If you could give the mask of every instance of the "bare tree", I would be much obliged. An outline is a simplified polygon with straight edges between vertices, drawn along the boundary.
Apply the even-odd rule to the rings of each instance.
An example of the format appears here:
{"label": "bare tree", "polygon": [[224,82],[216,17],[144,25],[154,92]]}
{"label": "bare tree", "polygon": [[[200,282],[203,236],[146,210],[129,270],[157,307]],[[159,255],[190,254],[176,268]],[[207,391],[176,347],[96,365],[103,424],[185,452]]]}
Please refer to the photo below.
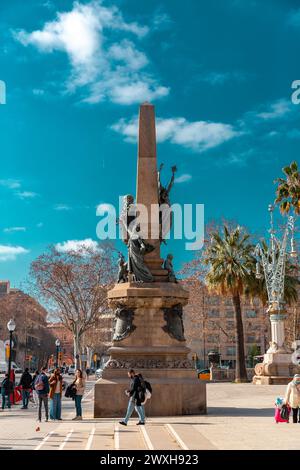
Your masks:
{"label": "bare tree", "polygon": [[116,275],[115,271],[114,250],[112,246],[108,244],[99,245],[95,248],[88,248],[84,245],[75,251],[58,251],[55,246],[50,246],[47,252],[42,254],[31,264],[30,275],[31,284],[37,292],[57,313],[57,318],[72,332],[74,340],[74,354],[76,368],[80,365],[80,355],[82,351],[82,339],[85,332],[95,325],[100,315],[107,307],[107,292],[112,285]]}

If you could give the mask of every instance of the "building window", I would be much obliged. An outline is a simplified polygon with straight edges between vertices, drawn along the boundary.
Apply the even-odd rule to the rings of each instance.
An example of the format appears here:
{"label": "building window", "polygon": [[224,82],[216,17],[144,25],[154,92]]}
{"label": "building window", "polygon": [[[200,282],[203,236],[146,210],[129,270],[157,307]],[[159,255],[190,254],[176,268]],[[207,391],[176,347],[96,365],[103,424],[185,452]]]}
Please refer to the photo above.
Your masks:
{"label": "building window", "polygon": [[256,343],[256,337],[252,335],[248,335],[247,338],[247,343]]}
{"label": "building window", "polygon": [[219,343],[219,335],[208,335],[207,337],[207,341],[208,343],[212,343],[216,344]]}
{"label": "building window", "polygon": [[246,313],[246,317],[249,318],[256,318],[257,316],[257,312],[254,310],[247,310]]}
{"label": "building window", "polygon": [[227,310],[225,315],[227,319],[228,318],[234,318],[234,311],[232,310]]}
{"label": "building window", "polygon": [[220,314],[219,310],[215,309],[213,309],[208,312],[208,317],[211,318],[217,318],[221,315]]}
{"label": "building window", "polygon": [[218,305],[220,302],[220,300],[218,296],[211,296],[213,297],[208,297],[207,300],[207,304],[212,305]]}
{"label": "building window", "polygon": [[224,304],[224,305],[229,306],[233,305],[232,304],[232,299],[226,298],[225,297]]}
{"label": "building window", "polygon": [[230,330],[234,329],[235,325],[234,321],[227,321],[226,323],[226,327],[229,331]]}
{"label": "building window", "polygon": [[227,348],[226,352],[227,356],[235,356],[236,352],[236,348],[234,347],[227,347]]}

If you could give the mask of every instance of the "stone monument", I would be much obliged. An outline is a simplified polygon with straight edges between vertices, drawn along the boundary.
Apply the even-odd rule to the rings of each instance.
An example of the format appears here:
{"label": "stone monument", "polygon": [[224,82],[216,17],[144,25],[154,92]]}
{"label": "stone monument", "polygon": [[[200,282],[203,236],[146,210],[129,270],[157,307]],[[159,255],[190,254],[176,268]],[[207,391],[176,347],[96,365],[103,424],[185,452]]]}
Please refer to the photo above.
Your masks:
{"label": "stone monument", "polygon": [[[152,398],[146,402],[146,416],[161,416],[202,414],[206,413],[206,384],[198,379],[192,363],[188,358],[189,349],[186,345],[183,323],[183,307],[188,301],[188,293],[176,280],[173,268],[172,255],[168,255],[165,261],[161,258],[160,247],[164,241],[162,231],[162,218],[158,212],[147,220],[142,218],[135,224],[136,215],[127,210],[133,202],[133,197],[128,195],[125,199],[123,216],[120,221],[123,225],[124,240],[127,245],[128,253],[128,262],[120,255],[118,281],[108,295],[109,303],[115,314],[113,344],[109,351],[110,358],[105,366],[102,377],[95,385],[94,417],[120,417],[124,415],[128,401],[125,391],[129,386],[127,372],[132,367],[151,383],[153,390]],[[174,181],[175,166],[172,170],[172,177],[168,186],[164,187],[160,180],[160,173],[157,169],[155,117],[154,106],[148,103],[140,105],[138,148],[137,183],[136,203],[145,205],[150,215],[152,206],[163,204],[170,205],[169,194]],[[159,235],[152,238],[154,232]]]}

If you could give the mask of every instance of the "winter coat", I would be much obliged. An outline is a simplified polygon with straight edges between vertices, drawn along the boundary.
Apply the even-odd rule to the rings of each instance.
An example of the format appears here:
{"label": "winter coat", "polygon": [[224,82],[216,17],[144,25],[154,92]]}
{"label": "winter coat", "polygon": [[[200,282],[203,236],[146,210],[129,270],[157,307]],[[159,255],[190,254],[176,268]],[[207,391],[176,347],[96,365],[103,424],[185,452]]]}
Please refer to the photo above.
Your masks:
{"label": "winter coat", "polygon": [[76,395],[82,395],[84,394],[85,386],[85,380],[84,378],[80,379],[77,378],[74,382],[74,384],[76,388]]}
{"label": "winter coat", "polygon": [[300,385],[296,386],[296,385],[293,380],[288,384],[285,397],[285,403],[287,403],[293,408],[299,408],[300,406]]}
{"label": "winter coat", "polygon": [[49,397],[52,399],[54,396],[58,380],[60,381],[60,396],[62,396],[62,377],[61,375],[57,376],[54,374],[52,374],[49,380],[49,384],[50,388]]}
{"label": "winter coat", "polygon": [[31,388],[32,381],[32,377],[30,373],[25,371],[22,375],[19,384],[19,386],[21,386],[23,390],[27,390]]}
{"label": "winter coat", "polygon": [[145,398],[145,394],[141,384],[141,381],[138,375],[135,375],[131,381],[131,387],[129,391],[129,395],[135,400],[136,400],[136,404],[137,406],[141,406],[142,402],[144,402]]}
{"label": "winter coat", "polygon": [[8,378],[6,378],[2,381],[1,386],[1,393],[4,397],[5,395],[8,396],[13,390],[13,382],[8,380]]}
{"label": "winter coat", "polygon": [[39,396],[46,395],[48,395],[50,389],[49,384],[48,378],[46,374],[44,373],[42,373],[36,378],[35,383],[36,384],[39,377],[42,376],[42,380],[44,385],[44,388],[41,390],[36,390]]}

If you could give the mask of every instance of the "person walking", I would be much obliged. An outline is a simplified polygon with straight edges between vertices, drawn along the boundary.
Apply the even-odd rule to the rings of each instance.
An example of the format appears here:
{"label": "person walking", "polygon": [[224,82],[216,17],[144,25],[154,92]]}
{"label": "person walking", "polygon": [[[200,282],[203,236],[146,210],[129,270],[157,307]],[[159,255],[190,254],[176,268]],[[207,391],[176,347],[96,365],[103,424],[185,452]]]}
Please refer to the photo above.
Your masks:
{"label": "person walking", "polygon": [[300,405],[300,374],[295,374],[293,380],[288,384],[285,397],[285,404],[289,405],[292,409],[293,415],[293,423],[300,423],[300,413],[299,409]]}
{"label": "person walking", "polygon": [[49,383],[48,378],[46,374],[46,367],[43,367],[40,373],[36,379],[34,384],[36,392],[37,392],[39,400],[38,415],[38,419],[41,423],[42,411],[42,404],[44,404],[45,414],[45,421],[47,422],[49,417],[48,408],[48,394],[50,389],[49,387]]}
{"label": "person walking", "polygon": [[77,369],[75,375],[74,385],[76,389],[75,402],[76,416],[72,419],[75,420],[82,420],[82,407],[81,403],[85,388],[85,379],[83,375],[83,373],[81,369]]}
{"label": "person walking", "polygon": [[35,389],[35,382],[39,374],[39,372],[37,369],[34,373],[32,380],[31,389],[32,387],[32,396],[34,403],[35,406],[38,407],[39,401],[37,391]]}
{"label": "person walking", "polygon": [[3,411],[6,405],[6,397],[7,399],[7,406],[10,410],[11,406],[10,395],[11,395],[13,388],[13,384],[11,380],[9,380],[9,374],[7,373],[6,372],[5,377],[1,384],[2,405],[2,409]]}
{"label": "person walking", "polygon": [[145,391],[142,385],[140,376],[132,369],[128,372],[128,376],[131,380],[131,385],[130,389],[125,392],[129,399],[126,415],[124,419],[119,424],[126,426],[132,414],[134,409],[135,409],[138,415],[139,419],[137,425],[145,425],[145,414],[144,407],[141,403],[145,401]]}
{"label": "person walking", "polygon": [[59,368],[55,368],[54,372],[50,377],[49,382],[50,390],[49,394],[50,402],[50,420],[61,420],[61,405],[62,389],[62,385],[63,379]]}
{"label": "person walking", "polygon": [[31,388],[32,382],[32,377],[30,373],[28,368],[25,368],[20,380],[19,385],[22,389],[22,399],[23,405],[21,409],[28,409],[28,406]]}

